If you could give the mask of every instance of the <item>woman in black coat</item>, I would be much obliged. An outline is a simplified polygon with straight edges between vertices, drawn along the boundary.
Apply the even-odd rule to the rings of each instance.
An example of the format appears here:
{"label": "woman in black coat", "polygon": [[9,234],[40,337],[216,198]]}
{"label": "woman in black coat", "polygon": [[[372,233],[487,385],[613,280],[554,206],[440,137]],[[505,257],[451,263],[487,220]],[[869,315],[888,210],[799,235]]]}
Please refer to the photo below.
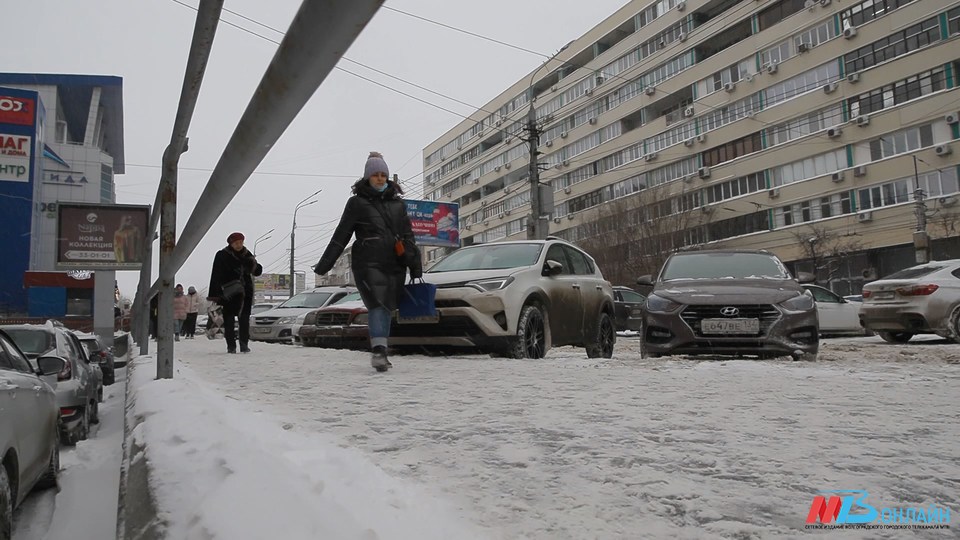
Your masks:
{"label": "woman in black coat", "polygon": [[[379,153],[372,151],[365,165],[364,177],[357,181],[352,189],[354,195],[347,201],[343,214],[328,246],[314,269],[316,274],[323,275],[330,271],[355,233],[356,238],[352,248],[352,270],[355,283],[368,310],[368,327],[372,351],[371,365],[381,372],[391,366],[386,353],[392,315],[397,306],[402,291],[407,269],[412,279],[422,276],[422,264],[419,251],[415,244],[412,228],[400,187],[389,179],[388,167]],[[398,256],[396,245],[399,239],[405,252]]]}
{"label": "woman in black coat", "polygon": [[[253,276],[261,275],[263,269],[251,252],[244,247],[244,234],[235,231],[227,239],[228,245],[217,253],[214,259],[209,289],[209,300],[219,303],[223,306],[224,334],[227,344],[228,353],[237,353],[235,319],[239,318],[239,332],[240,352],[249,352],[249,320],[254,293]],[[228,300],[224,294],[224,285],[239,279],[244,292]]]}

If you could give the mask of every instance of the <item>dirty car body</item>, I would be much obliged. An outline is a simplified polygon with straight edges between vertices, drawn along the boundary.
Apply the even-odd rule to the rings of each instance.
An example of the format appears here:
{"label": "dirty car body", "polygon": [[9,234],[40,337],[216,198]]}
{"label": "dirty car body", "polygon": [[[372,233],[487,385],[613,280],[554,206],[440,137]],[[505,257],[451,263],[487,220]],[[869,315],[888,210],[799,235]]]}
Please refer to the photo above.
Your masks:
{"label": "dirty car body", "polygon": [[859,314],[861,324],[866,328],[874,331],[886,341],[896,343],[906,342],[917,334],[934,334],[960,342],[960,259],[928,263],[908,268],[879,280],[866,284],[863,289],[863,301]]}

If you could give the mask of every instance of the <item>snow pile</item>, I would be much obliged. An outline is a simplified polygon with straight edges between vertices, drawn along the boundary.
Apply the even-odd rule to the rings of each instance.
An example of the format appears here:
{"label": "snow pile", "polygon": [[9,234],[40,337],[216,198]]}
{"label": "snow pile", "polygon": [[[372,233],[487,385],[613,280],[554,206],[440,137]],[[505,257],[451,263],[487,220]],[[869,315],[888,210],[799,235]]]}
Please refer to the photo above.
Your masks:
{"label": "snow pile", "polygon": [[169,538],[243,540],[287,538],[292,539],[421,539],[474,538],[478,535],[456,509],[417,486],[386,474],[357,450],[339,447],[333,437],[293,431],[264,415],[252,413],[207,386],[190,369],[178,364],[174,380],[154,380],[155,362],[150,356],[135,359],[132,383],[136,396],[132,413],[145,419],[132,433],[138,443],[145,444],[154,495]]}

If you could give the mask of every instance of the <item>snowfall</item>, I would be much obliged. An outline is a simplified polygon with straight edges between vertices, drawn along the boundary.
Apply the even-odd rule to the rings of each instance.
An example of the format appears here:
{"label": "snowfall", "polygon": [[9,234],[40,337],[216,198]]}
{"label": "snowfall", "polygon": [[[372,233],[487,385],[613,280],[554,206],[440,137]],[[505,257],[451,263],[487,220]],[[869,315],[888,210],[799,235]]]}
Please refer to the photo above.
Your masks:
{"label": "snowfall", "polygon": [[[157,381],[153,356],[134,358],[128,380],[129,415],[146,419],[132,433],[145,449],[152,487],[169,540],[379,539],[790,538],[813,535],[837,538],[957,538],[960,532],[960,345],[929,338],[892,346],[875,337],[824,340],[818,362],[701,359],[640,359],[637,338],[619,338],[613,359],[587,359],[582,349],[554,348],[544,360],[510,360],[481,356],[392,356],[393,370],[382,375],[371,370],[366,353],[255,343],[251,354],[227,355],[223,340],[178,341],[174,379]],[[123,381],[111,387],[94,437],[63,453],[60,493],[36,492],[17,513],[14,539],[113,538],[124,409]],[[952,521],[940,529],[811,530],[804,528],[813,498],[824,490],[864,490],[875,508],[948,508]]]}

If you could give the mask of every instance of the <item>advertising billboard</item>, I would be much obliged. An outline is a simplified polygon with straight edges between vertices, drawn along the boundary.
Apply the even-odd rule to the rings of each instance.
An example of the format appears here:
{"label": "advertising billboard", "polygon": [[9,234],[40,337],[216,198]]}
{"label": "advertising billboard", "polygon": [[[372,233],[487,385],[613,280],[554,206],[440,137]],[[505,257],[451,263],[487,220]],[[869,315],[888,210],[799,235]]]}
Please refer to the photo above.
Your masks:
{"label": "advertising billboard", "polygon": [[32,136],[0,133],[0,181],[21,182],[30,182],[30,175],[32,148]]}
{"label": "advertising billboard", "polygon": [[0,124],[11,124],[27,126],[32,126],[34,121],[34,115],[35,101],[31,98],[0,93]]}
{"label": "advertising billboard", "polygon": [[[270,293],[273,292],[289,294],[290,284],[290,277],[289,273],[283,274],[265,273],[260,276],[254,276],[254,286],[256,292]],[[299,292],[305,290],[305,273],[301,272],[295,272],[295,290]]]}
{"label": "advertising billboard", "polygon": [[57,245],[57,269],[88,269],[139,270],[143,259],[149,220],[150,207],[137,205],[79,204],[71,203],[58,203]]}
{"label": "advertising billboard", "polygon": [[406,200],[408,214],[411,220],[413,231],[417,245],[425,245],[447,247],[460,247],[459,228],[459,207],[457,203],[417,200]]}

